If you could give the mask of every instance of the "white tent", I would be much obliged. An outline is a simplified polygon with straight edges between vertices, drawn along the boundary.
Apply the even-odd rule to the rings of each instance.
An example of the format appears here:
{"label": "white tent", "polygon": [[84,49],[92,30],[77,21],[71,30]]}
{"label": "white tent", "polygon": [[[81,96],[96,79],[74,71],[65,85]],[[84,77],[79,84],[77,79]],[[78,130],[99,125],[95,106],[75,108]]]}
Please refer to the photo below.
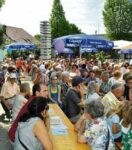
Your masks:
{"label": "white tent", "polygon": [[113,41],[114,43],[114,48],[112,49],[121,49],[128,46],[132,44],[132,41],[119,40],[117,41]]}

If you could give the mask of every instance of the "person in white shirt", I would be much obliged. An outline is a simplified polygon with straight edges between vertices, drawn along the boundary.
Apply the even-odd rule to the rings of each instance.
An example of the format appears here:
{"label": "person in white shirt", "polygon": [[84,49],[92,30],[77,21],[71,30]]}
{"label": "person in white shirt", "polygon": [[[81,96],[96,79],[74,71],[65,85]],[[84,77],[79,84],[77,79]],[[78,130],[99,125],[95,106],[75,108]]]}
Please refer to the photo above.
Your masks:
{"label": "person in white shirt", "polygon": [[19,112],[23,106],[27,101],[27,98],[26,100],[25,96],[29,96],[30,94],[30,87],[29,83],[22,83],[20,87],[20,92],[17,96],[16,94],[16,100],[14,102],[12,112],[12,117],[14,121],[17,116]]}

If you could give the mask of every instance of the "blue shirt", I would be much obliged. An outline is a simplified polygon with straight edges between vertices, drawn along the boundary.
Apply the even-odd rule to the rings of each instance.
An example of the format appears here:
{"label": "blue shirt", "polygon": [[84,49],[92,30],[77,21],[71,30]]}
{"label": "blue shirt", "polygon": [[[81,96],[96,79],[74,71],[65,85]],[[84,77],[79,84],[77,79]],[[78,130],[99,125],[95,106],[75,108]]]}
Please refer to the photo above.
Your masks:
{"label": "blue shirt", "polygon": [[119,138],[121,136],[121,132],[119,132],[115,134],[112,133],[112,125],[114,124],[118,124],[120,127],[119,122],[120,124],[120,119],[118,115],[114,114],[116,115],[112,115],[107,118],[107,122],[109,127],[111,136],[112,136],[113,140]]}

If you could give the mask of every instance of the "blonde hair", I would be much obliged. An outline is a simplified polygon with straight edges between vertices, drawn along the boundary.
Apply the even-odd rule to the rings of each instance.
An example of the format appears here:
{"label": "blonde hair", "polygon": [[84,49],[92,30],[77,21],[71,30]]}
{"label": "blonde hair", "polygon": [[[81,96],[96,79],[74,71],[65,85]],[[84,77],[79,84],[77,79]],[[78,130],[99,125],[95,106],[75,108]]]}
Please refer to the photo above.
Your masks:
{"label": "blonde hair", "polygon": [[112,116],[110,115],[115,115],[115,114],[119,115],[120,119],[124,118],[123,117],[123,113],[128,111],[130,107],[130,105],[129,101],[125,100],[126,101],[123,101],[117,104],[118,105],[114,108],[112,108],[114,109],[110,111],[107,115],[107,117]]}

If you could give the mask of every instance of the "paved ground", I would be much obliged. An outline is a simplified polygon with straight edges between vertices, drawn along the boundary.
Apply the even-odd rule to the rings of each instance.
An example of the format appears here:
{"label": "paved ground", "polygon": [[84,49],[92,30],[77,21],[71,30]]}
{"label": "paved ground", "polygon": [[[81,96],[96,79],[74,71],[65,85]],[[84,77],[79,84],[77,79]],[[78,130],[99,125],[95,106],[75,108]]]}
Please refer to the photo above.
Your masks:
{"label": "paved ground", "polygon": [[10,143],[8,137],[8,131],[11,125],[11,124],[5,117],[4,121],[1,115],[4,113],[2,106],[1,108],[1,103],[0,105],[0,150],[13,150],[13,148]]}

